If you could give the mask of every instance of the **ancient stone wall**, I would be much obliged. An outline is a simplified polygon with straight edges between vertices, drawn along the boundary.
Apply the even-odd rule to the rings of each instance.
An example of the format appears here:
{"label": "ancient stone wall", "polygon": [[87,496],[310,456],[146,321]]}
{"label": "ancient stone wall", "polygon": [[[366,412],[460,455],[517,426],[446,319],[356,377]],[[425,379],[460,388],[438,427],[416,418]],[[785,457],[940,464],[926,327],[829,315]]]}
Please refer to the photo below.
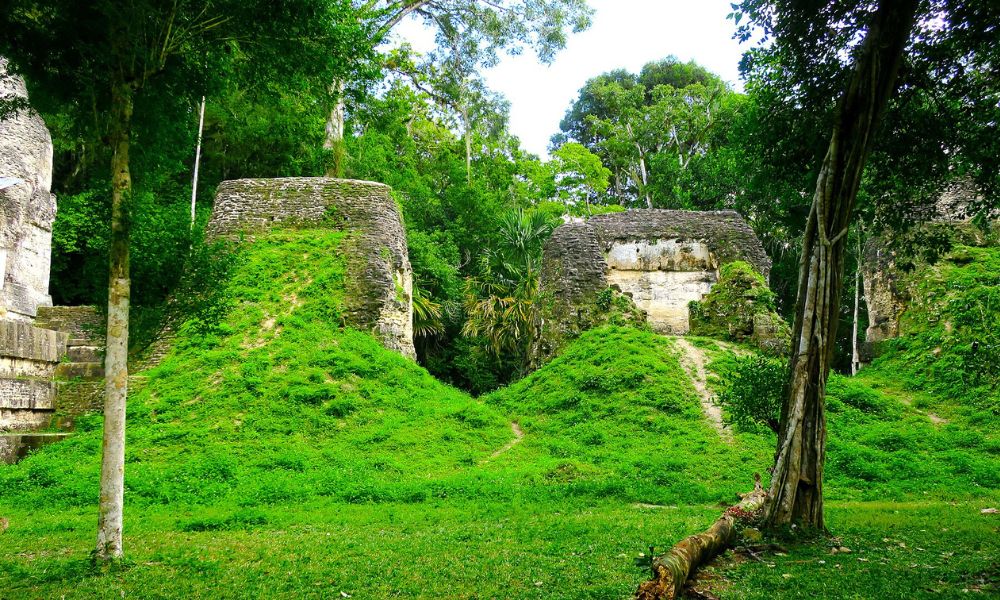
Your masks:
{"label": "ancient stone wall", "polygon": [[[50,135],[41,118],[31,109],[21,109],[0,122],[0,319],[29,321],[36,315],[37,307],[51,305],[48,288],[51,259],[51,230],[56,208],[54,197],[51,193],[53,148]],[[6,59],[0,58],[0,99],[28,99],[24,81],[7,73]]]}
{"label": "ancient stone wall", "polygon": [[[953,244],[980,246],[992,244],[1000,233],[1000,214],[995,212],[987,216],[989,226],[983,227],[972,222],[978,191],[971,181],[959,180],[947,188],[932,202],[924,206],[910,208],[914,219],[923,223],[897,239],[888,233],[871,237],[865,245],[861,267],[865,304],[867,308],[869,324],[865,334],[862,359],[867,363],[878,354],[878,345],[886,340],[898,337],[905,332],[900,331],[900,318],[911,300],[905,279],[905,270],[900,268],[900,264],[908,264],[911,268],[923,266],[924,262],[919,254],[919,236],[950,239]],[[901,249],[918,245],[905,253]]]}
{"label": "ancient stone wall", "polygon": [[325,178],[283,178],[279,179],[249,179],[223,182],[219,187],[207,233],[211,237],[236,238],[263,234],[275,227],[324,227],[349,232],[341,248],[346,260],[345,318],[350,326],[373,333],[389,348],[414,359],[412,300],[412,275],[401,214],[388,186],[379,183]]}
{"label": "ancient stone wall", "polygon": [[46,426],[55,408],[55,384],[51,381],[64,352],[68,335],[64,333],[35,327],[24,321],[0,321],[0,431],[31,430]]}
{"label": "ancient stone wall", "polygon": [[634,210],[595,216],[581,222],[569,222],[557,228],[545,246],[540,286],[541,294],[539,313],[541,334],[534,351],[536,364],[556,351],[563,342],[602,322],[604,317],[595,303],[599,295],[608,290],[629,297],[638,309],[645,312],[647,321],[654,330],[665,333],[682,334],[688,331],[688,306],[691,301],[702,299],[718,279],[718,266],[737,260],[746,261],[767,278],[771,263],[758,239],[740,215],[733,211],[696,212],[672,210]]}

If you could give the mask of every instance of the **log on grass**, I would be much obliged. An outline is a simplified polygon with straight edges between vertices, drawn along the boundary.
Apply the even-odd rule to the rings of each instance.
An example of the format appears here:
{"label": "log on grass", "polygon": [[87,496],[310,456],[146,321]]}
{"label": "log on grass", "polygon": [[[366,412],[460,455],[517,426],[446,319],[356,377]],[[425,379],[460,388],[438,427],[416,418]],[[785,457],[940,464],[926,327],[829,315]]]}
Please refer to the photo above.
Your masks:
{"label": "log on grass", "polygon": [[744,495],[738,504],[727,509],[719,519],[707,530],[703,533],[686,538],[674,546],[667,554],[654,558],[652,564],[653,578],[640,585],[635,595],[635,600],[672,600],[680,597],[686,582],[698,567],[706,563],[733,545],[737,538],[737,523],[757,517],[764,505],[766,493],[762,487],[759,474],[755,474],[755,486],[753,491]]}

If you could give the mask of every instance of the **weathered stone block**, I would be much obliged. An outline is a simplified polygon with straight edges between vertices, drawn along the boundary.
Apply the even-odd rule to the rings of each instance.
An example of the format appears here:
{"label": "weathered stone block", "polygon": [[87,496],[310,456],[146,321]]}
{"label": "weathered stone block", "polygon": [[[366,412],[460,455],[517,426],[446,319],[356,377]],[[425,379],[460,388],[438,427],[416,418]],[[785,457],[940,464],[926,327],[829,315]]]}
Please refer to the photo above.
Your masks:
{"label": "weathered stone block", "polygon": [[282,178],[278,179],[248,179],[224,182],[219,186],[212,216],[207,228],[208,237],[237,239],[242,235],[252,236],[263,234],[276,227],[324,227],[349,233],[342,246],[342,252],[351,259],[346,262],[345,319],[348,325],[374,334],[388,347],[414,359],[412,300],[412,275],[401,214],[388,186],[379,183],[323,178]]}
{"label": "weathered stone block", "polygon": [[17,379],[0,379],[0,409],[17,410],[54,410],[55,384],[49,381],[41,380]]}
{"label": "weathered stone block", "polygon": [[63,333],[33,326],[27,322],[19,321],[0,321],[0,356],[48,362],[58,362],[64,354],[68,336]]}
{"label": "weathered stone block", "polygon": [[632,299],[637,309],[645,313],[652,329],[663,333],[682,334],[689,330],[688,306],[691,301],[703,299],[717,280],[719,266],[738,260],[746,261],[767,278],[771,264],[759,240],[739,214],[733,211],[696,212],[672,210],[634,210],[595,216],[581,222],[570,222],[557,228],[545,246],[540,285],[540,337],[535,346],[533,363],[538,364],[557,350],[564,341],[601,322],[603,317],[594,305],[598,295],[609,288]]}
{"label": "weathered stone block", "polygon": [[[50,135],[39,115],[30,108],[16,112],[0,122],[0,319],[29,321],[35,316],[37,307],[51,304],[48,288],[51,257],[51,229],[56,207],[51,190],[53,149]],[[23,80],[7,73],[7,61],[0,57],[0,99],[28,98]]]}

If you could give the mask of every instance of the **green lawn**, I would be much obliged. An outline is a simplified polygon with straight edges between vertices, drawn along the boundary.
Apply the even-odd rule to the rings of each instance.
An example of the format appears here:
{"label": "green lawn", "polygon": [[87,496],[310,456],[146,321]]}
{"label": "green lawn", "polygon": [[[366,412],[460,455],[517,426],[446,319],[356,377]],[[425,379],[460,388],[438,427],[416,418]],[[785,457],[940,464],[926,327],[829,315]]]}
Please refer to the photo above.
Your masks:
{"label": "green lawn", "polygon": [[[626,598],[648,572],[635,561],[650,544],[662,548],[712,522],[720,508],[700,505],[653,509],[608,502],[485,503],[460,501],[413,504],[352,505],[318,501],[258,509],[249,521],[227,521],[229,510],[175,507],[131,510],[126,521],[128,562],[124,568],[106,575],[92,569],[87,553],[93,542],[95,515],[91,509],[13,514],[0,557],[0,597],[5,599],[56,598],[232,598],[336,598],[343,592],[355,598]],[[1000,517],[979,514],[981,503],[871,503],[833,503],[829,508],[830,527],[851,553],[831,555],[829,541],[787,546],[791,554],[735,564],[725,559],[714,570],[727,581],[714,587],[725,598],[902,598],[959,596],[964,588],[997,595]],[[199,531],[190,525],[215,518],[224,528]]]}
{"label": "green lawn", "polygon": [[[203,316],[180,329],[174,350],[130,399],[126,477],[126,566],[110,573],[94,572],[87,556],[94,542],[101,418],[81,418],[75,436],[0,470],[0,515],[11,522],[0,538],[0,598],[345,598],[627,598],[648,572],[635,561],[653,545],[660,550],[710,524],[771,460],[775,438],[769,433],[736,431],[730,445],[703,418],[696,393],[672,340],[634,329],[609,327],[588,332],[542,369],[508,388],[478,399],[442,384],[411,362],[382,348],[368,335],[339,327],[343,266],[337,250],[343,234],[313,230],[275,233],[244,250]],[[950,421],[935,424],[906,393],[865,379],[835,377],[829,387],[829,457],[826,482],[830,528],[853,553],[828,557],[830,541],[788,545],[789,555],[720,566],[719,594],[725,598],[819,597],[909,598],[935,594],[995,593],[1000,518],[978,512],[1000,504],[1000,443],[995,422],[933,404]],[[708,367],[724,381],[733,355],[710,340],[693,340],[715,360]],[[512,422],[524,433],[516,444]]]}

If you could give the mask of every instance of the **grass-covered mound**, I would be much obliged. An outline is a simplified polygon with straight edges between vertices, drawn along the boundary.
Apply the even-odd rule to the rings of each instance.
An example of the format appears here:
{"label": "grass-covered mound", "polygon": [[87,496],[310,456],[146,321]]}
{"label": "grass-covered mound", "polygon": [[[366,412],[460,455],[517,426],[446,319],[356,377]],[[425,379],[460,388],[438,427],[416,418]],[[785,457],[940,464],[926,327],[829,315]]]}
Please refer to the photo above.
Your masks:
{"label": "grass-covered mound", "polygon": [[[0,513],[11,525],[0,539],[0,597],[25,598],[391,598],[625,598],[649,575],[636,556],[706,528],[773,458],[773,434],[737,431],[730,445],[707,421],[673,339],[617,326],[588,331],[542,370],[479,401],[441,384],[411,362],[382,348],[371,336],[339,326],[344,267],[338,249],[342,234],[325,231],[277,232],[243,249],[211,310],[181,328],[174,350],[130,399],[126,475],[125,545],[128,567],[108,575],[92,567],[101,418],[84,418],[76,435],[0,470]],[[803,583],[794,593],[820,597],[843,588],[887,598],[914,598],[931,588],[954,593],[987,573],[998,549],[994,522],[978,510],[1000,499],[996,481],[998,448],[989,435],[958,422],[938,425],[897,399],[854,380],[835,378],[830,385],[830,440],[826,486],[830,524],[855,554],[841,566],[819,545],[774,560],[779,568],[754,565],[729,575],[753,584],[725,592],[724,597],[772,597],[791,593],[787,572]],[[691,339],[691,345],[707,353],[723,384],[734,356],[712,340]],[[920,561],[919,575],[899,580],[898,573]],[[878,504],[843,502],[878,498]]]}
{"label": "grass-covered mound", "polygon": [[[127,433],[126,496],[129,505],[172,503],[200,504],[224,502],[244,507],[324,496],[348,502],[423,500],[443,487],[463,487],[462,472],[511,438],[509,422],[465,394],[441,384],[414,363],[383,348],[367,334],[341,328],[344,261],[337,248],[344,234],[325,230],[280,231],[242,248],[215,298],[221,322],[207,324],[195,318],[179,330],[174,350],[158,367],[144,374],[149,380],[129,397]],[[0,506],[40,507],[95,504],[97,498],[102,417],[94,415],[78,420],[78,432],[68,440],[46,448],[13,467],[0,468]]]}
{"label": "grass-covered mound", "polygon": [[728,499],[752,486],[752,473],[764,467],[772,449],[755,437],[740,438],[738,444],[728,445],[703,416],[696,393],[670,339],[645,331],[614,326],[587,331],[549,364],[517,383],[488,397],[486,402],[516,419],[528,435],[509,462],[526,476],[565,484],[569,490],[588,490],[634,502],[661,504],[715,502]]}
{"label": "grass-covered mound", "polygon": [[937,409],[938,399],[982,426],[1000,427],[1000,247],[976,247],[958,246],[934,265],[925,265],[906,275],[900,285],[908,290],[909,302],[900,320],[900,337],[880,344],[880,357],[863,373],[865,378],[909,391],[926,392],[929,396],[918,397],[919,403]]}
{"label": "grass-covered mound", "polygon": [[[1000,438],[977,429],[964,422],[935,422],[926,414],[884,391],[872,387],[860,379],[831,374],[827,387],[826,406],[828,439],[824,487],[826,497],[831,499],[902,500],[909,498],[972,498],[985,494],[1000,495]],[[719,353],[709,367],[716,375],[715,382],[724,400],[746,406],[727,406],[727,414],[740,414],[739,427],[750,430],[747,434],[767,440],[767,446],[773,448],[777,438],[767,426],[778,421],[782,396],[781,391],[785,370],[785,360],[757,357],[738,357],[730,353]]]}

